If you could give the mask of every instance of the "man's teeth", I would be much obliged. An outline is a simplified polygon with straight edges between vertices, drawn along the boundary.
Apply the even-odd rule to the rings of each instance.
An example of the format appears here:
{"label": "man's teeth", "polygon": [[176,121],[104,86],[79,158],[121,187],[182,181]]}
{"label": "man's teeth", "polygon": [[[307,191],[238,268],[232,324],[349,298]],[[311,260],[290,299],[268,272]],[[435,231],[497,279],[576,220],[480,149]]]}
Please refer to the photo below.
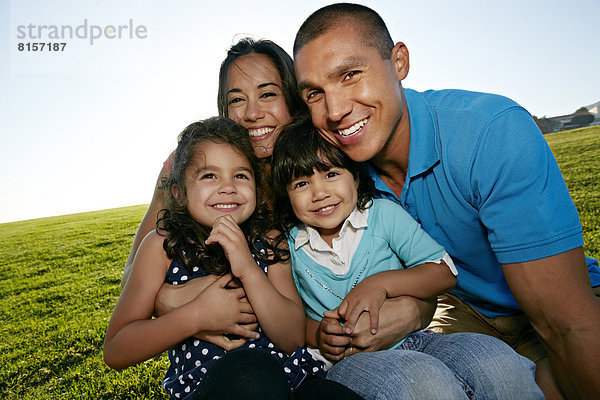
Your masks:
{"label": "man's teeth", "polygon": [[214,208],[223,209],[229,209],[237,207],[239,205],[236,203],[232,204],[217,204],[213,205]]}
{"label": "man's teeth", "polygon": [[346,129],[340,130],[338,130],[338,133],[342,136],[349,136],[357,132],[361,127],[365,125],[368,120],[368,117],[363,120],[358,122],[352,126]]}
{"label": "man's teeth", "polygon": [[249,130],[249,136],[253,137],[257,137],[265,135],[271,132],[276,128],[273,127],[264,127],[266,128],[254,129]]}

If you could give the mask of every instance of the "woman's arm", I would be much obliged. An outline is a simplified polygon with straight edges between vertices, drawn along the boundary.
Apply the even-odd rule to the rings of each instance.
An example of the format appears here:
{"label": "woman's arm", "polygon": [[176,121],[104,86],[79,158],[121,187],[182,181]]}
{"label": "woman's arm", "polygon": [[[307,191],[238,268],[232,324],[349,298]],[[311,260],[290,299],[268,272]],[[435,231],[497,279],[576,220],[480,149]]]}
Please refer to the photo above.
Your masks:
{"label": "woman's arm", "polygon": [[[116,305],[106,333],[104,345],[104,360],[111,368],[120,369],[139,363],[163,352],[171,346],[200,331],[212,333],[217,332],[227,332],[241,336],[255,338],[257,334],[241,327],[236,322],[224,327],[224,321],[236,320],[245,323],[244,315],[250,315],[251,308],[223,307],[220,299],[227,296],[237,299],[244,296],[244,289],[224,289],[233,278],[230,273],[221,277],[208,287],[192,301],[160,317],[152,319],[155,297],[163,282],[170,263],[162,247],[164,238],[155,232],[151,232],[143,241],[133,264],[130,277]],[[235,300],[234,304],[243,304]]]}
{"label": "woman's arm", "polygon": [[268,278],[254,260],[251,254],[242,231],[229,214],[216,220],[210,235],[205,243],[219,243],[223,248],[231,265],[232,273],[239,278],[246,292],[246,296],[252,307],[262,329],[272,342],[287,353],[291,353],[296,347],[304,344],[305,324],[305,319],[300,299],[292,278],[290,263],[278,263],[269,266]]}
{"label": "woman's arm", "polygon": [[190,307],[182,308],[157,319],[152,319],[155,297],[163,282],[170,262],[162,248],[163,237],[153,231],[143,240],[138,253],[132,266],[130,276],[113,312],[106,334],[104,344],[104,361],[112,368],[121,369],[148,359],[162,352],[172,345],[192,335],[200,329],[197,323],[198,319],[193,313],[200,314]]}
{"label": "woman's arm", "polygon": [[[344,329],[347,334],[351,333],[360,315],[366,311],[370,313],[370,324],[372,334],[377,334],[379,309],[386,299],[402,296],[411,296],[420,299],[426,299],[452,289],[456,283],[456,278],[450,267],[442,260],[440,263],[428,262],[406,269],[393,270],[381,272],[367,277],[348,293],[336,310],[339,317],[345,319]],[[327,312],[324,316],[335,317],[334,312]]]}
{"label": "woman's arm", "polygon": [[152,231],[156,228],[157,214],[161,209],[165,208],[166,200],[164,191],[161,189],[163,180],[167,178],[169,174],[164,165],[160,172],[156,183],[151,202],[139,226],[133,241],[132,247],[125,265],[123,275],[121,281],[121,286],[124,287],[130,275],[132,266],[138,249],[142,241],[148,233]]}

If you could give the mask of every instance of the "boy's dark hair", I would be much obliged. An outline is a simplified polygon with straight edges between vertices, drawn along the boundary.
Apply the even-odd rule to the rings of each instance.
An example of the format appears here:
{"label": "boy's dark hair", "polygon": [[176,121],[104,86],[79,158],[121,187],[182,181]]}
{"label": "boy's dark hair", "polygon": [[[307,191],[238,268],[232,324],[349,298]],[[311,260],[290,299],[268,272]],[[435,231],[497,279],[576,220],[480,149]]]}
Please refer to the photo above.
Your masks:
{"label": "boy's dark hair", "polygon": [[[210,274],[223,274],[229,270],[229,263],[222,248],[219,244],[208,245],[204,243],[213,228],[201,225],[189,214],[185,181],[185,172],[192,162],[194,156],[203,142],[210,141],[215,143],[231,145],[247,158],[254,172],[257,193],[262,186],[262,178],[258,172],[258,161],[251,143],[246,129],[231,120],[221,117],[215,117],[190,124],[179,136],[171,173],[164,184],[167,208],[159,212],[156,231],[165,235],[163,247],[168,257],[181,263],[191,272],[194,266],[198,266]],[[269,264],[279,261],[287,254],[272,247],[266,235],[272,226],[270,212],[265,204],[257,202],[255,212],[240,226],[245,235],[251,251],[257,258]],[[268,261],[267,255],[256,248],[257,242],[261,242],[274,256]],[[173,193],[173,187],[179,192],[177,198]],[[261,197],[257,194],[257,199]]]}
{"label": "boy's dark hair", "polygon": [[361,165],[351,160],[345,153],[322,137],[314,127],[310,118],[304,116],[296,119],[283,128],[274,145],[272,164],[273,189],[274,193],[273,199],[274,217],[283,235],[289,235],[290,230],[301,223],[294,213],[287,192],[288,185],[295,179],[305,176],[312,176],[315,170],[323,172],[335,167],[347,169],[359,183],[357,204],[358,210],[363,211],[370,206],[373,197],[374,187],[373,181]]}
{"label": "boy's dark hair", "polygon": [[342,24],[358,29],[363,42],[366,46],[373,47],[377,49],[383,59],[390,59],[394,43],[384,21],[374,10],[362,5],[349,3],[336,3],[324,7],[311,14],[300,27],[296,35],[293,48],[294,57],[308,43]]}
{"label": "boy's dark hair", "polygon": [[282,48],[272,41],[263,39],[257,40],[250,38],[242,38],[227,51],[227,55],[220,66],[219,77],[217,102],[219,115],[228,117],[228,106],[227,85],[229,68],[235,61],[239,57],[253,53],[266,55],[273,62],[279,73],[282,84],[282,90],[290,115],[308,110],[297,89],[297,83],[292,59]]}

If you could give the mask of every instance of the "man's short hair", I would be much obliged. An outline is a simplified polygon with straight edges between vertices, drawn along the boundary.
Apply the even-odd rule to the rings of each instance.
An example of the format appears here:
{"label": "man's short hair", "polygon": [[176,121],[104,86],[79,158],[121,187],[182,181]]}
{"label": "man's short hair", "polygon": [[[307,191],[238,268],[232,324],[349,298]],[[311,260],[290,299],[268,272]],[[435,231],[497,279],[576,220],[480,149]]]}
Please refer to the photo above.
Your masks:
{"label": "man's short hair", "polygon": [[382,18],[373,10],[369,8],[358,4],[346,3],[338,3],[326,6],[316,11],[308,17],[299,29],[294,42],[293,51],[294,57],[308,43],[344,23],[349,23],[350,26],[360,30],[359,33],[362,37],[365,45],[376,48],[383,59],[390,59],[394,43]]}

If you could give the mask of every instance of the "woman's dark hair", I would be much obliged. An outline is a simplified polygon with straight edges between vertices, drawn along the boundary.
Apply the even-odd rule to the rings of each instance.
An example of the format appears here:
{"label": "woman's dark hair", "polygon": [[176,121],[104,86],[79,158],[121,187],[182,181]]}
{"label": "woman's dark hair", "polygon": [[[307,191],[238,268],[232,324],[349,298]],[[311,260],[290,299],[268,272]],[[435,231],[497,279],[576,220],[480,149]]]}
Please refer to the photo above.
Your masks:
{"label": "woman's dark hair", "polygon": [[[157,223],[157,231],[165,236],[163,247],[168,257],[182,263],[190,272],[195,265],[209,273],[222,274],[229,270],[229,263],[222,248],[219,244],[206,245],[205,241],[211,232],[212,227],[203,226],[189,214],[185,181],[185,171],[191,164],[194,157],[203,142],[210,141],[215,143],[231,145],[247,158],[254,172],[258,199],[260,189],[263,185],[258,169],[258,161],[245,128],[224,117],[215,117],[190,124],[179,136],[177,149],[175,151],[172,171],[164,185],[167,208],[160,211]],[[269,264],[282,260],[286,253],[274,248],[266,237],[271,227],[271,216],[266,204],[258,202],[253,214],[240,226],[245,235],[251,251],[257,258]],[[258,241],[270,251],[266,252],[256,247]],[[272,254],[270,261],[267,252]],[[173,194],[174,190],[178,193],[177,197]]]}
{"label": "woman's dark hair", "polygon": [[359,164],[353,161],[340,150],[321,136],[313,125],[309,117],[303,116],[296,119],[283,128],[279,136],[275,142],[272,161],[273,197],[274,218],[283,234],[289,235],[290,230],[301,223],[294,213],[287,192],[288,185],[295,179],[305,176],[312,176],[315,170],[323,172],[335,167],[347,169],[359,183],[357,206],[361,212],[370,206],[373,197],[374,187],[372,180],[364,168]]}
{"label": "woman's dark hair", "polygon": [[279,46],[272,41],[263,39],[257,40],[250,38],[242,38],[228,50],[226,58],[222,62],[219,73],[218,94],[217,100],[218,112],[220,116],[228,117],[228,106],[227,85],[229,68],[235,61],[239,57],[253,53],[266,55],[273,62],[279,73],[282,84],[282,90],[290,115],[307,111],[307,107],[300,95],[297,88],[297,82],[291,57]]}

